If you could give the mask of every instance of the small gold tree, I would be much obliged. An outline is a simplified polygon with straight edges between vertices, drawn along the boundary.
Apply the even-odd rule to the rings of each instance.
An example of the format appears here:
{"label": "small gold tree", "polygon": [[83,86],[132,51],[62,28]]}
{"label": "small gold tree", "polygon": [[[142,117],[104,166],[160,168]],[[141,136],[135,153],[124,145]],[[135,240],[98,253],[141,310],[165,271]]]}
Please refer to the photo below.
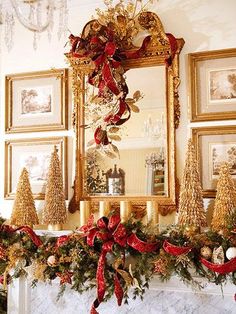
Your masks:
{"label": "small gold tree", "polygon": [[47,228],[57,230],[61,229],[61,224],[65,223],[67,219],[67,214],[65,200],[63,182],[62,173],[60,163],[56,146],[55,146],[53,152],[51,156],[50,164],[47,178],[45,198],[45,205],[42,214],[42,223],[49,225]]}
{"label": "small gold tree", "polygon": [[180,190],[179,213],[178,224],[183,225],[197,227],[206,226],[206,215],[204,209],[201,184],[198,165],[198,161],[196,157],[195,149],[190,138],[188,142],[188,147],[187,151],[183,176]]}
{"label": "small gold tree", "polygon": [[224,162],[220,167],[219,178],[217,185],[217,191],[214,208],[213,217],[211,224],[213,230],[218,231],[226,229],[228,222],[229,215],[233,215],[236,208],[236,189],[232,178],[230,174],[230,168],[228,163]]}
{"label": "small gold tree", "polygon": [[10,224],[18,226],[27,225],[31,226],[35,225],[39,223],[34,201],[30,185],[29,179],[28,172],[26,168],[23,168],[18,182],[15,200],[14,203],[13,209],[10,220]]}

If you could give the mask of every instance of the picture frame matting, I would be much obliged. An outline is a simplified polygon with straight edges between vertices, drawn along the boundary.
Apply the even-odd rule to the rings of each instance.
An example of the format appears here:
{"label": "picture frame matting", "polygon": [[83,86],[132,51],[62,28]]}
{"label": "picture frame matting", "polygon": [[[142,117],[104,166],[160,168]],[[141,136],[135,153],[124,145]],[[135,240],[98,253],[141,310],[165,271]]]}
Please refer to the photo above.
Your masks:
{"label": "picture frame matting", "polygon": [[17,133],[47,131],[64,130],[68,128],[68,69],[54,69],[50,70],[5,75],[5,133]]}
{"label": "picture frame matting", "polygon": [[223,120],[236,119],[236,48],[227,49],[192,53],[188,55],[189,67],[189,73],[190,83],[189,90],[191,106],[191,122],[204,121]]}
{"label": "picture frame matting", "polygon": [[34,199],[44,199],[48,169],[49,167],[51,156],[55,146],[57,147],[62,169],[63,181],[64,183],[65,199],[68,195],[68,182],[67,159],[67,137],[52,137],[48,138],[22,139],[7,140],[5,143],[5,174],[4,197],[6,199],[14,199],[16,194],[16,190],[19,177],[23,167],[26,167],[29,173],[29,178]]}
{"label": "picture frame matting", "polygon": [[233,179],[236,183],[236,126],[210,126],[208,127],[200,127],[192,128],[192,135],[193,143],[196,149],[196,154],[199,161],[199,167],[202,186],[203,192],[203,197],[215,197],[216,193],[216,189],[219,176],[219,172],[220,166],[222,162],[229,162],[230,166],[230,171]]}

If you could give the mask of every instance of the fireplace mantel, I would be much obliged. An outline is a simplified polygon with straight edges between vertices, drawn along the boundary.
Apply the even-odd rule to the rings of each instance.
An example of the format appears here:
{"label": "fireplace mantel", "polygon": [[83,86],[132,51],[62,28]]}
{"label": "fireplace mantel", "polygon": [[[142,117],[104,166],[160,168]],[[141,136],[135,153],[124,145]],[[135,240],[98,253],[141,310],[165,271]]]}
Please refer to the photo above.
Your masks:
{"label": "fireplace mantel", "polygon": [[[234,300],[235,286],[231,284],[224,285],[222,294],[221,287],[211,284],[206,284],[201,280],[205,287],[202,291],[194,291],[189,287],[180,282],[178,278],[174,277],[167,282],[163,283],[156,277],[151,281],[149,290],[145,293],[143,301],[138,298],[134,300],[131,298],[128,305],[117,306],[115,298],[113,298],[107,302],[100,305],[99,310],[99,314],[134,314],[141,313],[145,314],[188,313],[209,313],[220,314],[224,313],[231,314],[235,313],[236,305]],[[89,291],[81,295],[77,292],[72,290],[68,287],[62,297],[57,302],[57,297],[59,290],[59,281],[55,280],[50,284],[39,283],[35,288],[31,288],[30,284],[27,279],[22,277],[13,281],[9,287],[8,300],[8,314],[44,314],[48,313],[55,314],[89,314],[91,305],[95,298],[96,294],[95,290]],[[132,297],[132,292],[129,296]]]}

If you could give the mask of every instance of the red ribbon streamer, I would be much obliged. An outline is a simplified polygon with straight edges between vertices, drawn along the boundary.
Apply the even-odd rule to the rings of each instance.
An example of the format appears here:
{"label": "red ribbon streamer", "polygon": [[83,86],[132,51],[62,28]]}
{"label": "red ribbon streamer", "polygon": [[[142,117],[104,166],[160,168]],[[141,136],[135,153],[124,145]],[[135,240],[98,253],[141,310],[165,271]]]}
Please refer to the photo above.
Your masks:
{"label": "red ribbon streamer", "polygon": [[3,223],[0,227],[0,230],[1,232],[12,233],[16,230],[15,229],[9,225],[5,225]]}
{"label": "red ribbon streamer", "polygon": [[158,246],[158,244],[156,243],[148,243],[141,240],[136,236],[137,235],[133,233],[128,237],[127,242],[127,244],[136,250],[143,253],[146,252],[152,252],[157,250]]}
{"label": "red ribbon streamer", "polygon": [[163,249],[168,253],[175,256],[179,256],[180,255],[189,253],[191,251],[192,247],[181,247],[174,245],[170,243],[166,240],[165,240],[163,244]]}
{"label": "red ribbon streamer", "polygon": [[56,250],[57,249],[62,246],[66,244],[70,239],[70,236],[64,235],[59,237],[58,236],[55,246]]}
{"label": "red ribbon streamer", "polygon": [[115,288],[114,290],[117,300],[118,306],[121,306],[123,298],[124,292],[123,294],[123,289],[118,278],[118,276],[119,275],[115,274],[114,283]]}
{"label": "red ribbon streamer", "polygon": [[4,282],[4,275],[0,275],[0,284],[3,284]]}
{"label": "red ribbon streamer", "polygon": [[6,250],[1,244],[0,242],[0,261],[2,259],[3,261],[6,257]]}
{"label": "red ribbon streamer", "polygon": [[38,247],[44,243],[41,240],[30,227],[26,226],[22,226],[18,228],[13,231],[16,232],[18,231],[26,233],[31,239],[34,244]]}
{"label": "red ribbon streamer", "polygon": [[236,271],[236,257],[223,264],[216,264],[212,263],[207,260],[203,258],[200,259],[201,263],[207,267],[209,269],[220,274],[225,274]]}
{"label": "red ribbon streamer", "polygon": [[167,66],[171,66],[173,60],[177,51],[178,47],[177,41],[175,37],[170,33],[166,33],[166,35],[168,38],[170,44],[171,54],[166,60],[166,62]]}

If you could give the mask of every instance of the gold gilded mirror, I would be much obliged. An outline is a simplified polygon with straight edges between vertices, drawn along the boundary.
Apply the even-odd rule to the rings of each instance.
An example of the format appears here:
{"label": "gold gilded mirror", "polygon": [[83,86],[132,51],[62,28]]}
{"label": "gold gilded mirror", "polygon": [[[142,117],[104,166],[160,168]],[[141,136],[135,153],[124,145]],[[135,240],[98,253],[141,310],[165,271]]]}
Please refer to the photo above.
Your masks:
{"label": "gold gilded mirror", "polygon": [[173,35],[165,33],[161,21],[155,13],[142,11],[135,15],[130,15],[129,9],[123,5],[103,12],[98,12],[99,18],[86,24],[80,38],[71,35],[71,52],[66,54],[73,71],[73,82],[74,104],[73,123],[76,137],[74,195],[70,203],[69,210],[73,212],[78,209],[80,200],[90,200],[95,208],[100,200],[108,200],[114,208],[118,207],[121,200],[130,200],[133,209],[145,209],[147,200],[156,200],[159,205],[159,212],[164,215],[176,210],[175,130],[178,126],[180,113],[178,96],[179,76],[179,54],[184,44],[184,39],[176,39]]}

